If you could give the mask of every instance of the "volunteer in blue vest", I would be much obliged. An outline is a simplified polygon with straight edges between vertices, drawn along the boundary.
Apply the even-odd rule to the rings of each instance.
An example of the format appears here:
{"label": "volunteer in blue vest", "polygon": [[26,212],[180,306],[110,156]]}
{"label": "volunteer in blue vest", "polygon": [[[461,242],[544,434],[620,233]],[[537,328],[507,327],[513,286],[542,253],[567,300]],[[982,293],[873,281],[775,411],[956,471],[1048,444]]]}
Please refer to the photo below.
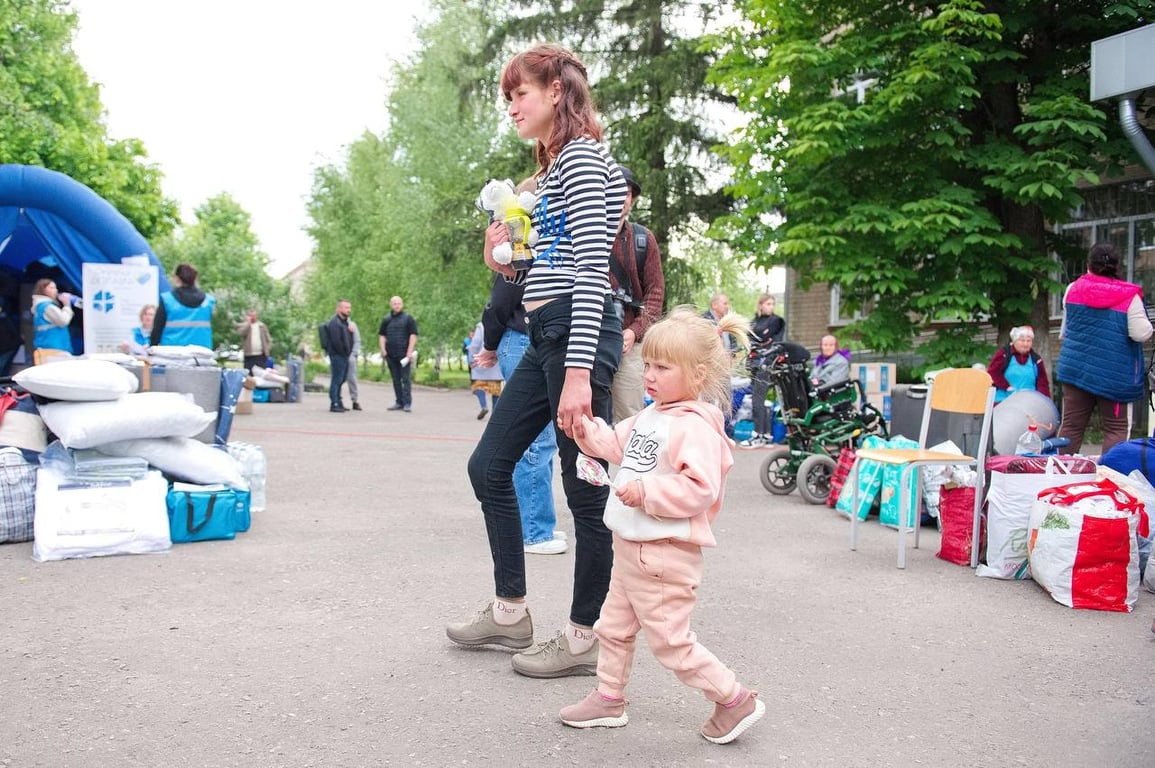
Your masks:
{"label": "volunteer in blue vest", "polygon": [[72,355],[71,335],[68,329],[74,315],[73,309],[79,298],[67,292],[58,292],[58,287],[52,279],[42,278],[35,284],[31,301],[34,334],[33,338],[34,360],[37,364],[46,360],[49,356]]}
{"label": "volunteer in blue vest", "polygon": [[161,294],[150,338],[152,346],[160,345],[173,346],[196,345],[213,349],[211,322],[216,299],[196,286],[198,271],[189,264],[183,263],[177,266],[174,272],[172,289]]}
{"label": "volunteer in blue vest", "polygon": [[1060,332],[1062,346],[1057,365],[1057,380],[1063,384],[1062,420],[1058,435],[1071,441],[1064,453],[1079,453],[1092,411],[1098,409],[1103,431],[1102,453],[1130,437],[1132,404],[1143,396],[1146,376],[1142,343],[1152,336],[1153,326],[1146,314],[1141,287],[1118,278],[1120,261],[1114,246],[1109,243],[1097,243],[1091,249],[1088,260],[1088,271],[1068,286],[1064,296],[1064,314]]}
{"label": "volunteer in blue vest", "polygon": [[987,369],[996,388],[995,401],[996,405],[1015,392],[1026,390],[1035,390],[1051,399],[1048,375],[1044,362],[1037,352],[1033,351],[1034,332],[1032,327],[1024,325],[1012,328],[1010,332],[1010,344],[996,351]]}

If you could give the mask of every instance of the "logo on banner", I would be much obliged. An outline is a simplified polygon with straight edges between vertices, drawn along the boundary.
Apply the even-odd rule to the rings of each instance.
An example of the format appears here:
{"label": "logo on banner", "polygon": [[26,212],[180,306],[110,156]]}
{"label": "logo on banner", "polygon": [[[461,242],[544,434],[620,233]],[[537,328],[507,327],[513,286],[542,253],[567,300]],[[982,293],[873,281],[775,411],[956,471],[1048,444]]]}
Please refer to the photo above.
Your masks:
{"label": "logo on banner", "polygon": [[96,312],[110,313],[114,309],[115,303],[115,297],[111,291],[103,290],[99,290],[93,295],[92,307]]}

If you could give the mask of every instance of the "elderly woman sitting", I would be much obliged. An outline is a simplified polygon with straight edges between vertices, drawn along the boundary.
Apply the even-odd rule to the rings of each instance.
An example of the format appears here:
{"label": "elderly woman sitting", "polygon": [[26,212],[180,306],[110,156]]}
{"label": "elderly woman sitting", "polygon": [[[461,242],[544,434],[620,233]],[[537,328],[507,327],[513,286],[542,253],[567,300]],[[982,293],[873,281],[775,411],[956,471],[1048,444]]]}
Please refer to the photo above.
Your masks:
{"label": "elderly woman sitting", "polygon": [[987,369],[996,388],[995,403],[1000,403],[1013,393],[1022,390],[1036,390],[1050,399],[1051,395],[1045,364],[1041,357],[1033,350],[1034,331],[1029,325],[1012,328],[1010,334],[1011,344],[996,351]]}

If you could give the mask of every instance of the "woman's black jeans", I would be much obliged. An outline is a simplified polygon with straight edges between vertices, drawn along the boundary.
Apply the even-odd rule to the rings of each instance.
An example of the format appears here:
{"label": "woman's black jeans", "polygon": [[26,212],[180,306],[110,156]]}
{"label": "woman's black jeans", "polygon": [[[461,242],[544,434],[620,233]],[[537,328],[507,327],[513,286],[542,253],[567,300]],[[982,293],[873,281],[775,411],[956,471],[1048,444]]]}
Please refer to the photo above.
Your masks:
{"label": "woman's black jeans", "polygon": [[[515,464],[546,425],[552,424],[556,432],[564,493],[574,520],[576,544],[573,593],[569,621],[580,626],[592,626],[597,619],[609,585],[612,562],[612,538],[602,519],[610,487],[592,485],[577,478],[575,461],[579,451],[575,442],[556,427],[557,410],[565,378],[565,358],[570,326],[570,299],[561,297],[527,314],[531,344],[504,388],[468,465],[469,476],[484,515],[494,567],[495,594],[503,598],[519,598],[527,595],[522,524],[512,478]],[[609,421],[611,412],[610,386],[622,353],[622,328],[607,299],[591,381],[593,414]]]}

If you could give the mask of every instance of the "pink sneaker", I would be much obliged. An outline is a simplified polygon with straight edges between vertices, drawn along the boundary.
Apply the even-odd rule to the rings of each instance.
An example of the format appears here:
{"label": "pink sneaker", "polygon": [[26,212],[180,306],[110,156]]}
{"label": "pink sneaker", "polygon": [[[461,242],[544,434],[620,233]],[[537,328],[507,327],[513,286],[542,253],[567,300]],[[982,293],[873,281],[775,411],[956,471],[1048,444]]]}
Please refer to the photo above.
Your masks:
{"label": "pink sneaker", "polygon": [[737,738],[765,714],[765,704],[757,699],[757,691],[743,690],[742,697],[732,706],[728,708],[721,704],[716,704],[714,713],[701,729],[702,736],[712,743],[721,744],[729,743]]}
{"label": "pink sneaker", "polygon": [[565,725],[577,728],[604,727],[620,727],[627,724],[628,716],[625,711],[626,699],[608,699],[595,688],[582,702],[563,708],[558,715]]}

